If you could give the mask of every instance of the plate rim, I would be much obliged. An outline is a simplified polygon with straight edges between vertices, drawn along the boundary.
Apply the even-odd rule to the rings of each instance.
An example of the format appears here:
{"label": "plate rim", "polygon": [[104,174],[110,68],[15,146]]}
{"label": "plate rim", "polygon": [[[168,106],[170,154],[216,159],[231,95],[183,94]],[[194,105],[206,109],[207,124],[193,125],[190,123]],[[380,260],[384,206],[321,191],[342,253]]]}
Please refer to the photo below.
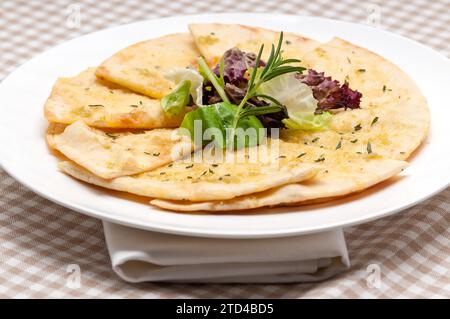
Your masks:
{"label": "plate rim", "polygon": [[[344,221],[338,221],[310,228],[306,230],[300,227],[287,230],[276,231],[260,230],[255,231],[249,230],[246,234],[222,231],[218,234],[217,230],[207,231],[198,228],[194,229],[190,227],[177,227],[171,224],[169,229],[164,225],[156,225],[126,218],[121,216],[116,216],[108,215],[101,211],[80,205],[69,200],[61,201],[56,197],[43,192],[22,178],[19,172],[15,172],[4,158],[0,156],[0,165],[6,173],[12,177],[22,185],[31,190],[40,196],[57,204],[83,214],[96,218],[136,228],[159,232],[199,237],[230,238],[263,238],[284,237],[325,231],[337,228],[347,227],[367,222],[388,216],[410,208],[442,191],[450,185],[450,180],[445,182],[433,191],[406,203],[402,203],[394,207],[387,208],[368,215],[364,215]],[[284,17],[305,19],[325,20],[332,23],[338,23],[348,25],[356,25],[368,28],[375,29],[379,32],[400,38],[429,51],[431,53],[444,59],[446,63],[450,66],[450,59],[441,53],[425,45],[401,35],[367,25],[363,25],[355,23],[319,17],[285,14],[249,13],[215,13],[207,14],[180,15],[139,21],[107,28],[84,34],[59,44],[41,52],[34,56],[17,67],[1,81],[0,86],[13,74],[20,68],[43,55],[62,46],[86,36],[91,36],[105,31],[150,21],[164,23],[164,20],[183,18],[189,18],[194,19],[197,17],[216,17],[225,18],[231,16],[255,16],[260,18],[265,16],[278,17]],[[422,143],[426,143],[425,139]]]}

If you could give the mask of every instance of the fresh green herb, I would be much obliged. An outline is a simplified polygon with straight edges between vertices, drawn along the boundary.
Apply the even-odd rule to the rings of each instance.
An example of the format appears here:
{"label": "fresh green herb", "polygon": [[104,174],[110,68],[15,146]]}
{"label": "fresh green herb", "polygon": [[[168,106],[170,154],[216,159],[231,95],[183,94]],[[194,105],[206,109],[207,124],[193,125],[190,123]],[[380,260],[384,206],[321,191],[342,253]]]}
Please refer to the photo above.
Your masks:
{"label": "fresh green herb", "polygon": [[371,143],[372,142],[368,141],[367,146],[367,153],[370,154],[372,153],[372,148]]}
{"label": "fresh green herb", "polygon": [[190,97],[191,81],[187,80],[184,80],[169,94],[163,97],[161,101],[161,105],[165,113],[171,116],[176,116],[183,112],[183,111],[190,101]]}
{"label": "fresh green herb", "polygon": [[[180,128],[186,129],[195,143],[196,138],[194,135],[194,124],[196,120],[201,120],[203,133],[210,128],[217,129],[223,133],[221,137],[215,135],[208,140],[202,140],[202,145],[212,140],[219,148],[224,148],[231,143],[238,148],[257,145],[260,141],[259,137],[259,129],[264,127],[256,116],[278,112],[284,108],[279,101],[272,97],[258,93],[258,90],[262,84],[274,78],[287,73],[298,72],[302,72],[305,68],[288,64],[301,62],[295,59],[283,59],[281,55],[281,46],[283,42],[283,33],[280,33],[280,37],[276,46],[272,44],[271,52],[265,66],[260,68],[256,67],[251,70],[246,93],[238,106],[230,103],[225,91],[224,70],[224,59],[222,58],[219,65],[219,76],[216,75],[208,66],[203,58],[198,58],[199,71],[214,87],[221,98],[223,102],[212,105],[204,106],[186,114]],[[253,97],[263,98],[271,102],[268,106],[253,107],[246,104]],[[240,134],[245,136],[239,139],[236,133],[237,128],[246,130],[252,128],[256,129],[256,136],[249,137],[247,134]],[[261,57],[264,49],[264,45],[262,45],[255,60],[255,66],[260,65]]]}
{"label": "fresh green herb", "polygon": [[353,128],[355,129],[353,130],[358,131],[362,129],[361,123],[360,123]]}
{"label": "fresh green herb", "polygon": [[220,77],[218,79],[220,82],[221,87],[225,87],[224,73],[225,67],[225,61],[223,55],[222,57],[219,64],[219,73]]}
{"label": "fresh green herb", "polygon": [[[262,106],[253,108],[247,108],[242,110],[241,113],[240,118],[246,117],[249,116],[257,116],[262,115],[279,112],[282,108],[278,105],[270,105],[266,106]],[[261,95],[258,96],[261,97]]]}
{"label": "fresh green herb", "polygon": [[[257,91],[262,84],[274,78],[284,74],[295,72],[303,72],[306,68],[295,66],[290,66],[289,64],[301,62],[297,59],[283,59],[281,49],[283,41],[283,32],[281,32],[276,48],[272,43],[271,51],[265,66],[261,69],[257,67],[253,68],[248,83],[247,91],[244,97],[238,106],[236,114],[231,127],[233,133],[237,126],[239,121],[242,116],[242,111],[247,103],[247,101],[253,97],[258,97]],[[255,67],[260,64],[262,54],[264,49],[264,45],[261,46],[255,61]],[[276,105],[280,106],[280,103],[275,100],[274,98],[269,99]],[[274,108],[272,113],[278,112],[282,108],[280,107],[277,112],[275,108]],[[255,115],[247,112],[246,111],[245,116]],[[259,108],[253,108],[253,110],[257,110]],[[259,97],[263,97],[260,94]]]}
{"label": "fresh green herb", "polygon": [[371,126],[372,126],[377,123],[377,122],[379,118],[377,115],[373,120],[372,119]]}
{"label": "fresh green herb", "polygon": [[298,158],[300,158],[306,155],[306,153],[302,152],[304,153],[300,153],[297,157]]}
{"label": "fresh green herb", "polygon": [[[223,77],[220,78],[216,76],[216,75],[208,66],[205,60],[201,57],[198,58],[199,71],[209,80],[216,90],[217,92],[224,102],[230,102],[225,92],[224,85],[224,81]],[[224,63],[222,58],[220,68],[221,70],[222,75],[223,73]]]}
{"label": "fresh green herb", "polygon": [[337,150],[341,148],[342,146],[342,141],[339,141],[339,142],[336,147],[335,149]]}

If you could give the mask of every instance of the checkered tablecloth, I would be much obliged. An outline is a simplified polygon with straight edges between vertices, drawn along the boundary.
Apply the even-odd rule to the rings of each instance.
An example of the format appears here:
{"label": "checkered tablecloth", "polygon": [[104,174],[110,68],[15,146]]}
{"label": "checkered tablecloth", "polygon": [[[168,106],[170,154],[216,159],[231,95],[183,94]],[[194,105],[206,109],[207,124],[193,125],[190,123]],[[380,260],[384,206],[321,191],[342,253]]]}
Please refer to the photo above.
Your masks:
{"label": "checkered tablecloth", "polygon": [[[157,298],[240,297],[264,298],[337,297],[435,297],[450,298],[450,188],[414,208],[384,219],[347,229],[346,234],[352,266],[350,271],[325,282],[313,284],[265,285],[229,285],[131,284],[123,282],[112,272],[100,221],[74,212],[46,200],[20,185],[0,169],[0,297],[114,297]],[[0,0],[0,80],[22,63],[46,49],[79,35],[115,25],[173,15],[213,12],[270,12],[320,16],[360,23],[370,23],[414,39],[450,56],[450,0],[431,1],[421,0],[388,1],[326,0],[305,1],[297,0],[270,1],[256,0],[112,0],[108,1],[88,0]],[[81,270],[80,284],[72,277]]]}

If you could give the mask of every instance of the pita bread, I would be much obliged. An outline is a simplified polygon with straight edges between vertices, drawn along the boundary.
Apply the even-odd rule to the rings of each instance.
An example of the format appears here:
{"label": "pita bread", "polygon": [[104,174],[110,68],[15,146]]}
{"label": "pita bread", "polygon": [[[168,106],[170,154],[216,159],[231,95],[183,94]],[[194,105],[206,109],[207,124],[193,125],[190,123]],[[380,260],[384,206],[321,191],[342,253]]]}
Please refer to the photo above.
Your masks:
{"label": "pita bread", "polygon": [[194,145],[188,137],[178,135],[175,129],[161,129],[132,133],[107,133],[89,127],[80,120],[66,127],[62,134],[49,134],[47,138],[50,146],[59,151],[68,158],[101,178],[108,179],[127,175],[131,175],[154,169],[191,153]]}
{"label": "pita bread", "polygon": [[45,105],[45,116],[47,120],[54,123],[69,124],[82,120],[90,126],[101,128],[133,128],[144,129],[179,126],[185,114],[175,117],[165,116],[159,101],[140,94],[135,93],[111,83],[97,79],[94,73],[95,68],[89,68],[75,77],[58,79],[53,88],[52,92]]}
{"label": "pita bread", "polygon": [[184,211],[207,210],[214,211],[248,209],[266,206],[299,204],[303,202],[324,200],[360,191],[399,173],[408,164],[404,161],[418,146],[426,136],[429,124],[429,117],[427,104],[420,91],[411,79],[392,63],[371,52],[340,39],[336,39],[319,46],[302,57],[305,66],[325,73],[342,82],[349,81],[350,87],[363,93],[362,109],[335,113],[330,130],[312,133],[303,131],[283,130],[281,136],[284,141],[288,142],[292,149],[308,154],[302,157],[305,163],[311,162],[324,158],[322,171],[313,179],[299,184],[286,185],[256,194],[244,196],[227,201],[212,201],[200,203],[177,202],[158,199],[152,200],[152,204],[163,208]]}
{"label": "pita bread", "polygon": [[[49,144],[63,150],[72,161],[62,161],[58,167],[64,172],[83,181],[103,187],[154,198],[150,203],[162,208],[181,211],[223,211],[249,209],[268,206],[293,205],[326,200],[364,190],[401,172],[408,165],[405,161],[426,137],[429,125],[429,115],[426,100],[412,80],[396,66],[374,53],[337,38],[322,44],[295,34],[285,33],[284,58],[301,58],[304,66],[323,72],[341,82],[347,81],[351,88],[363,93],[361,109],[346,111],[335,110],[330,129],[320,132],[309,132],[290,130],[282,130],[277,164],[262,161],[238,163],[216,161],[215,155],[208,155],[200,163],[191,158],[181,158],[172,163],[157,167],[148,162],[142,162],[139,154],[130,155],[133,165],[113,166],[113,174],[108,170],[107,158],[114,158],[114,149],[121,153],[130,142],[118,143],[119,139],[131,139],[129,132],[109,143],[104,132],[94,130],[79,122],[59,134],[63,127],[53,127],[54,134],[49,139]],[[198,53],[195,44],[210,65],[215,64],[226,50],[236,46],[247,52],[257,53],[261,44],[269,47],[278,40],[279,33],[261,28],[222,24],[194,24],[188,26],[195,41],[188,34],[176,34],[136,44],[121,51],[103,63],[96,71],[96,76],[155,98],[160,98],[170,92],[175,86],[164,77],[170,70],[194,64]],[[264,144],[254,148],[239,150],[232,154],[241,157],[251,151],[268,149],[269,145]],[[133,174],[131,168],[146,166],[145,171],[129,176],[119,174]],[[77,153],[75,142],[82,146],[81,153]],[[156,123],[165,122],[157,114]],[[138,138],[136,145],[147,145]],[[99,148],[104,142],[108,146],[106,150]],[[264,60],[271,51],[267,47]],[[74,122],[53,121],[58,123],[69,124]],[[56,136],[61,136],[59,143],[54,141]]]}
{"label": "pita bread", "polygon": [[101,64],[96,71],[97,76],[127,88],[133,91],[147,95],[153,98],[159,99],[170,93],[174,87],[174,83],[165,78],[165,74],[175,68],[184,68],[195,65],[197,57],[200,55],[196,48],[193,40],[190,34],[180,33],[169,35],[154,39],[137,43],[126,48],[116,53]]}
{"label": "pita bread", "polygon": [[289,130],[284,130],[281,135],[286,141],[302,143],[310,143],[314,140],[318,140],[315,144],[330,150],[334,150],[340,142],[340,149],[350,152],[355,152],[367,153],[368,144],[373,152],[387,158],[403,160],[408,158],[426,137],[429,126],[429,112],[426,100],[414,82],[401,70],[390,62],[372,52],[341,39],[336,38],[318,47],[302,57],[303,64],[318,71],[324,71],[326,75],[343,82],[349,82],[350,87],[359,91],[363,94],[361,109],[339,112],[333,116],[331,130],[315,133],[311,133]]}
{"label": "pita bread", "polygon": [[[226,51],[231,48],[236,47],[246,52],[252,52],[257,54],[262,44],[264,44],[265,48],[263,56],[263,60],[268,58],[272,44],[277,44],[280,34],[280,32],[257,27],[248,26],[236,24],[227,24],[212,23],[208,24],[190,24],[189,29],[194,38],[198,49],[210,65],[216,64],[224,53]],[[284,58],[299,58],[321,43],[298,34],[286,32],[284,33],[283,54]]]}
{"label": "pita bread", "polygon": [[[112,189],[150,197],[174,200],[202,201],[213,200],[224,200],[252,193],[266,190],[275,187],[286,184],[299,182],[313,177],[318,171],[317,165],[311,164],[302,164],[298,158],[281,158],[276,163],[269,161],[265,163],[258,161],[250,161],[246,160],[238,164],[224,161],[219,164],[214,162],[214,157],[205,156],[204,160],[199,163],[192,158],[178,161],[151,171],[132,176],[119,177],[111,180],[106,180],[98,177],[77,165],[71,162],[61,162],[59,168],[64,172],[76,178],[92,184]],[[235,154],[239,157],[246,149],[238,150]],[[258,150],[268,146],[260,145]]]}

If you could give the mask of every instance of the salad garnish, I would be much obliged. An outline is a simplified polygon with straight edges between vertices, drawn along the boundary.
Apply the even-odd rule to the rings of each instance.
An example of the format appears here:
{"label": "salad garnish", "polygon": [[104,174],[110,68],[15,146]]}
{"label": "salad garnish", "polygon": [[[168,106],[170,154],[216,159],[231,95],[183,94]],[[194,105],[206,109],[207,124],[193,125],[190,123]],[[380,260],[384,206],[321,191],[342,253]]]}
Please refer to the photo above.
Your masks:
{"label": "salad garnish", "polygon": [[[177,85],[173,92],[163,98],[161,102],[164,111],[172,116],[180,114],[191,101],[198,107],[186,114],[180,126],[195,140],[195,135],[200,134],[202,145],[211,142],[222,149],[230,145],[238,148],[257,145],[262,134],[270,134],[268,128],[283,128],[308,131],[319,131],[327,128],[332,118],[331,109],[359,109],[362,94],[350,88],[347,82],[342,84],[321,72],[310,69],[304,74],[305,68],[299,65],[300,59],[282,58],[283,33],[281,32],[277,45],[272,44],[267,61],[262,60],[264,45],[260,47],[258,54],[244,52],[237,48],[228,49],[215,66],[211,69],[202,57],[198,58],[198,71],[191,69],[175,72],[169,76]],[[240,129],[245,131],[250,128],[256,129],[259,133],[239,139],[235,133]],[[195,132],[195,121],[202,123],[200,132]],[[203,136],[207,129],[213,129],[217,132]],[[356,125],[355,132],[362,126]]]}

